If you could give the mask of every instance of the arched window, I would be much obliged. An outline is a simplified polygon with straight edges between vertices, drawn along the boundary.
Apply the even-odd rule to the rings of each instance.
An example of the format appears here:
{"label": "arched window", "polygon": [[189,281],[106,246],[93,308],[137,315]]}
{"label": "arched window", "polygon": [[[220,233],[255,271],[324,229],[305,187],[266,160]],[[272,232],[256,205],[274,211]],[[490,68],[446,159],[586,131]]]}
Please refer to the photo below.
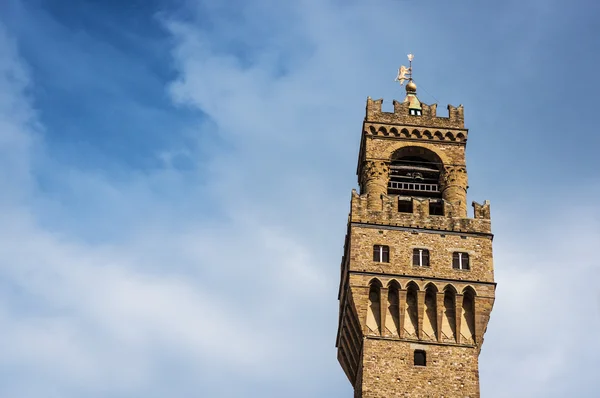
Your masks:
{"label": "arched window", "polygon": [[462,311],[460,332],[461,334],[461,343],[466,344],[475,344],[475,311],[474,307],[475,295],[472,289],[467,288],[463,295]]}
{"label": "arched window", "polygon": [[436,300],[437,290],[434,285],[429,285],[426,289],[425,300],[425,304],[423,324],[423,338],[430,340],[437,340],[437,305]]}
{"label": "arched window", "polygon": [[433,152],[425,148],[412,146],[410,147],[404,147],[394,153],[392,156],[390,168],[390,179],[388,185],[388,194],[392,194],[436,198],[441,198],[441,194],[439,186],[440,172],[442,163],[439,157]]}
{"label": "arched window", "polygon": [[394,336],[398,336],[399,330],[399,317],[400,313],[399,302],[399,286],[397,282],[393,281],[388,288],[388,303],[387,312],[385,320],[386,334]]}
{"label": "arched window", "polygon": [[418,337],[417,333],[418,329],[418,307],[417,294],[418,288],[414,282],[410,282],[407,287],[407,295],[405,307],[404,334],[404,336],[408,338],[412,338],[416,339]]}
{"label": "arched window", "polygon": [[444,298],[444,310],[442,318],[442,341],[449,342],[456,342],[456,294],[454,290],[450,285],[445,289]]}
{"label": "arched window", "polygon": [[381,301],[380,297],[381,285],[378,281],[374,280],[370,284],[368,300],[369,300],[367,311],[367,317],[366,324],[370,334],[380,334],[381,326]]}

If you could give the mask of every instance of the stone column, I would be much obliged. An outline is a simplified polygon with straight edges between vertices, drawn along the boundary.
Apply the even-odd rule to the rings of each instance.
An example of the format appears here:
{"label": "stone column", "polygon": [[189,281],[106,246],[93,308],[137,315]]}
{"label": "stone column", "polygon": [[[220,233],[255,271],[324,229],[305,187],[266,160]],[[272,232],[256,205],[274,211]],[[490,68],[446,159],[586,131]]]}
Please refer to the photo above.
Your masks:
{"label": "stone column", "polygon": [[366,161],[363,166],[362,177],[364,192],[361,193],[367,193],[367,208],[374,210],[382,210],[382,205],[381,194],[387,194],[387,190],[389,175],[389,166],[387,162],[379,161]]}
{"label": "stone column", "polygon": [[425,304],[425,296],[426,292],[424,291],[419,290],[417,293],[417,298],[418,326],[417,335],[419,340],[423,340],[423,327]]}
{"label": "stone column", "polygon": [[399,333],[399,338],[404,338],[404,331],[405,319],[407,315],[406,313],[407,291],[405,290],[399,290],[399,311],[400,315],[399,320],[399,328],[398,335]]}
{"label": "stone column", "polygon": [[466,169],[462,166],[447,166],[442,174],[440,183],[442,188],[442,196],[445,201],[453,205],[453,217],[457,217],[466,218],[467,214],[466,195],[468,186]]}
{"label": "stone column", "polygon": [[456,331],[456,341],[459,345],[461,342],[461,323],[462,315],[463,295],[461,294],[456,294],[455,301],[455,309]]}
{"label": "stone column", "polygon": [[385,335],[386,319],[388,303],[388,288],[382,287],[380,289],[380,318],[381,320],[380,335],[383,336]]}
{"label": "stone column", "polygon": [[437,317],[437,338],[438,342],[442,342],[442,325],[445,308],[444,303],[445,293],[443,292],[437,292],[436,295],[436,299],[437,299],[436,303]]}

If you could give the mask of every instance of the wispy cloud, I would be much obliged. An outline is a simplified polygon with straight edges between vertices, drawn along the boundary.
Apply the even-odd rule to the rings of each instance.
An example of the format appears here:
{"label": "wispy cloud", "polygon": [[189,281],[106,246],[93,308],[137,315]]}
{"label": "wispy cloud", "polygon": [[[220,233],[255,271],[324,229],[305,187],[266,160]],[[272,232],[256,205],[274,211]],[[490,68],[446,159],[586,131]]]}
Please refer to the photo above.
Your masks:
{"label": "wispy cloud", "polygon": [[[482,17],[474,26],[490,25],[481,38],[471,37],[468,9],[454,5],[439,10],[407,2],[347,3],[304,1],[293,5],[265,1],[225,3],[190,1],[179,11],[163,11],[151,22],[164,28],[157,47],[143,40],[142,27],[122,25],[125,32],[136,31],[122,47],[108,45],[119,30],[99,30],[67,40],[76,29],[37,8],[45,23],[26,25],[54,44],[59,36],[75,64],[76,79],[71,80],[46,58],[29,56],[37,43],[17,28],[0,30],[0,301],[0,352],[0,395],[13,397],[138,396],[350,396],[351,390],[335,360],[336,299],[340,256],[366,95],[385,97],[387,102],[402,95],[393,84],[394,69],[408,50],[418,53],[420,81],[445,103],[482,99],[466,106],[471,131],[469,163],[475,194],[493,198],[498,296],[481,358],[483,396],[562,396],[577,384],[581,396],[592,396],[593,372],[578,372],[578,368],[596,369],[599,347],[589,337],[598,326],[598,288],[586,287],[598,266],[592,249],[600,234],[597,205],[572,204],[572,197],[595,197],[597,180],[588,178],[585,187],[540,203],[531,199],[548,191],[514,176],[523,175],[523,162],[540,171],[530,140],[515,152],[533,155],[512,165],[504,146],[507,132],[496,121],[507,118],[504,112],[515,91],[498,88],[499,98],[481,94],[481,85],[494,79],[477,69],[502,69],[493,62],[509,51],[502,24],[476,8]],[[504,44],[471,64],[457,56],[487,40]],[[69,85],[90,116],[88,120],[64,109],[70,97],[56,87]],[[114,102],[118,118],[102,112],[98,91]],[[549,132],[527,119],[530,137],[541,137]],[[40,99],[40,86],[59,99],[52,107]],[[523,51],[534,65],[539,62],[528,41]],[[78,132],[69,136],[60,135],[61,120]],[[512,22],[510,11],[498,8],[494,14]],[[35,80],[39,77],[57,76],[52,86]],[[113,57],[117,67],[98,75]],[[508,193],[518,189],[529,194],[510,199]],[[72,117],[52,118],[47,113],[52,110]],[[127,50],[132,41],[142,46],[130,54]],[[148,56],[158,47],[164,54]],[[147,129],[149,144],[142,147]],[[538,29],[552,31],[551,24]]]}

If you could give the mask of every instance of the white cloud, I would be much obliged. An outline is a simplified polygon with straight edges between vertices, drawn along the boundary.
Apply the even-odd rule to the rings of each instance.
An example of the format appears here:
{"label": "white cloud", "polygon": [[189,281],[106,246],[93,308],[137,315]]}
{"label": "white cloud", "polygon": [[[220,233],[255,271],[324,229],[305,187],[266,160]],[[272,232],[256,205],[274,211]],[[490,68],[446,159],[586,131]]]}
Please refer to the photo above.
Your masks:
{"label": "white cloud", "polygon": [[[560,195],[548,202],[542,213],[553,215],[546,221],[522,214],[499,218],[501,226],[496,230],[495,250],[496,278],[498,283],[496,303],[488,330],[481,363],[483,396],[560,396],[579,389],[583,393],[590,385],[584,369],[596,369],[599,363],[595,356],[587,357],[586,352],[600,352],[600,344],[591,337],[590,332],[600,327],[600,314],[598,305],[599,289],[590,283],[600,266],[600,262],[594,254],[595,246],[600,239],[600,227],[597,209],[586,207],[571,207],[568,199]],[[585,197],[592,192],[581,192]]]}
{"label": "white cloud", "polygon": [[[229,24],[206,31],[198,21],[164,20],[174,39],[173,57],[179,75],[167,89],[178,104],[201,110],[212,120],[202,128],[226,141],[227,150],[194,165],[207,177],[202,183],[172,168],[175,155],[193,159],[200,154],[189,148],[158,153],[166,168],[146,175],[125,172],[118,181],[101,174],[70,169],[63,184],[74,193],[81,211],[74,213],[60,195],[47,199],[34,185],[35,154],[44,150],[38,123],[27,94],[28,76],[12,42],[2,33],[0,39],[0,176],[13,195],[0,206],[0,325],[5,334],[0,343],[0,367],[16,369],[19,375],[0,387],[5,396],[86,396],[100,392],[152,396],[197,396],[199,391],[210,391],[215,396],[317,396],[349,396],[350,388],[335,360],[336,297],[342,244],[365,96],[402,96],[391,86],[400,48],[427,48],[436,31],[409,36],[397,33],[398,17],[382,4],[364,6],[358,3],[339,9],[328,3],[307,1],[273,10],[267,1],[236,8],[235,30]],[[545,205],[557,218],[539,228],[507,216],[513,209],[495,210],[497,299],[481,360],[483,396],[556,396],[566,393],[575,381],[558,383],[559,375],[572,374],[578,365],[571,357],[584,340],[586,352],[600,352],[592,336],[599,324],[597,288],[585,288],[597,266],[592,249],[600,234],[594,206],[570,215],[566,200]],[[216,6],[204,8],[202,17],[218,21],[229,13]],[[598,363],[592,355],[582,358],[589,367]],[[182,383],[172,392],[170,377]],[[35,388],[24,379],[38,380]],[[176,375],[164,371],[172,365]],[[539,215],[525,215],[541,222]],[[572,380],[586,380],[582,374]]]}

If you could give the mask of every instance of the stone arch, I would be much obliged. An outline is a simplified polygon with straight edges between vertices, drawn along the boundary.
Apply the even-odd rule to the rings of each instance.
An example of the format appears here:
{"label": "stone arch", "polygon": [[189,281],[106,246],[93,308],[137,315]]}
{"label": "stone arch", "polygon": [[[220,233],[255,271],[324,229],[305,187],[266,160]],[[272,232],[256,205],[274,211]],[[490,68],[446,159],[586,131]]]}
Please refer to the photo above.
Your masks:
{"label": "stone arch", "polygon": [[405,145],[398,148],[390,154],[390,164],[387,185],[387,195],[419,196],[426,197],[441,198],[442,194],[439,188],[440,177],[444,169],[442,160],[436,152],[428,147],[419,145]]}
{"label": "stone arch", "polygon": [[381,328],[381,290],[382,284],[377,278],[373,278],[369,283],[368,303],[367,310],[367,315],[366,324],[369,334],[380,334]]}
{"label": "stone arch", "polygon": [[407,138],[410,137],[410,132],[405,128],[403,128],[400,133],[402,136]]}
{"label": "stone arch", "polygon": [[443,290],[444,292],[450,290],[455,294],[458,294],[458,291],[455,286],[451,284],[448,284],[444,286]]}
{"label": "stone arch", "polygon": [[444,294],[442,319],[441,332],[442,341],[447,342],[456,342],[456,302],[457,292],[453,285],[447,285],[444,289]]}
{"label": "stone arch", "polygon": [[437,294],[438,290],[434,283],[428,283],[425,288],[424,312],[423,325],[423,337],[424,339],[436,341],[437,339]]}
{"label": "stone arch", "polygon": [[394,127],[390,129],[390,134],[394,134],[392,135],[397,136],[399,135],[398,130]]}
{"label": "stone arch", "polygon": [[399,334],[400,326],[399,322],[400,318],[400,284],[395,280],[391,280],[388,285],[388,290],[387,305],[385,323],[385,331],[387,335],[398,336]]}
{"label": "stone arch", "polygon": [[415,129],[413,129],[411,133],[411,136],[418,138],[421,138],[422,136],[419,130]]}
{"label": "stone arch", "polygon": [[475,290],[471,286],[467,286],[463,291],[463,297],[461,309],[460,335],[461,343],[466,344],[475,344]]}
{"label": "stone arch", "polygon": [[377,131],[374,126],[370,125],[372,126],[369,126],[369,130],[372,135],[377,135]]}
{"label": "stone arch", "polygon": [[387,284],[386,286],[388,289],[394,285],[398,287],[397,288],[401,290],[401,286],[400,282],[399,282],[395,279],[390,279]]}
{"label": "stone arch", "polygon": [[470,293],[474,296],[475,296],[477,295],[476,291],[471,285],[468,285],[464,287],[461,293],[461,294],[466,295],[464,294]]}
{"label": "stone arch", "polygon": [[438,153],[428,147],[412,145],[405,145],[393,151],[390,156],[390,160],[393,161],[401,159],[404,157],[418,157],[422,158],[426,161],[433,164],[440,170],[442,169],[444,163]]}
{"label": "stone arch", "polygon": [[418,339],[418,295],[419,287],[414,281],[410,281],[406,286],[406,301],[404,304],[404,315],[405,313],[404,322],[404,336],[408,338]]}
{"label": "stone arch", "polygon": [[450,140],[452,141],[456,141],[456,139],[453,133],[451,132],[446,132],[445,137],[446,137]]}
{"label": "stone arch", "polygon": [[380,133],[386,136],[390,134],[388,133],[387,129],[383,126],[381,126],[380,128],[379,126],[378,133]]}
{"label": "stone arch", "polygon": [[465,139],[465,135],[463,133],[459,132],[456,137],[459,141],[464,141]]}
{"label": "stone arch", "polygon": [[426,138],[431,139],[433,138],[433,134],[428,130],[426,130],[423,132],[423,136]]}
{"label": "stone arch", "polygon": [[440,131],[436,131],[434,134],[434,137],[439,140],[444,140],[444,136],[443,135]]}

